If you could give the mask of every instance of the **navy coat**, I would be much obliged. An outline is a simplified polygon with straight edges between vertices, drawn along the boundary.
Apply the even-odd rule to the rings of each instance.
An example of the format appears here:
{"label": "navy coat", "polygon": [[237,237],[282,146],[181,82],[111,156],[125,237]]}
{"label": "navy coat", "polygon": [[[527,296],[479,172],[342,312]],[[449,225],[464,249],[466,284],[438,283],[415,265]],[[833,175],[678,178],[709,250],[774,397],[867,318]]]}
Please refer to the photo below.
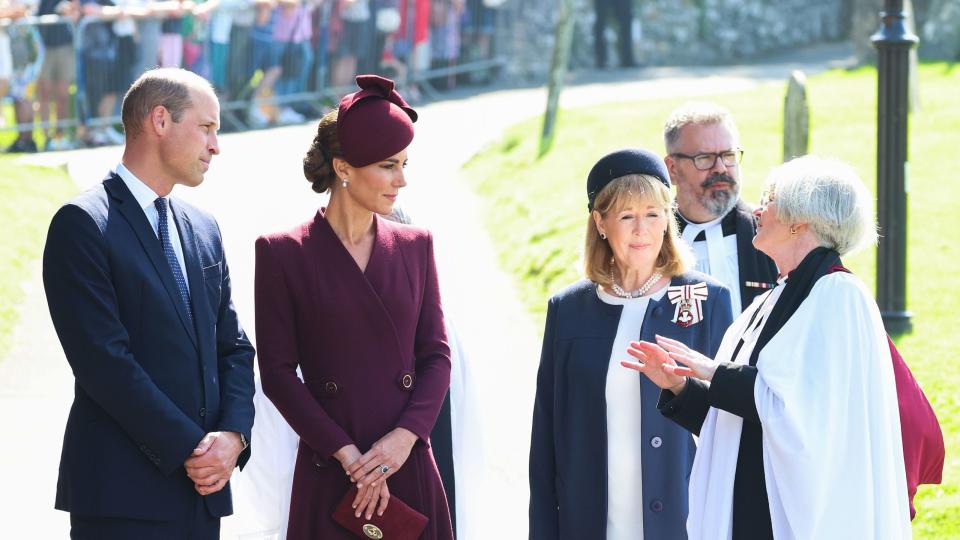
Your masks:
{"label": "navy coat", "polygon": [[[530,457],[530,539],[605,539],[607,519],[607,491],[606,374],[623,306],[606,304],[597,297],[597,284],[584,280],[567,288],[549,300],[535,399]],[[656,407],[660,391],[648,378],[637,372],[641,385],[640,427],[645,444],[636,451],[642,463],[644,501],[636,501],[637,511],[643,511],[644,538],[686,538],[685,523],[688,509],[687,484],[696,448],[690,433],[662,416]],[[685,328],[672,322],[674,307],[667,295],[649,303],[642,327],[637,329],[637,338],[653,342],[655,333],[678,340],[712,358],[731,320],[730,292],[711,277],[694,271],[673,278],[670,285],[685,285],[706,282],[709,296],[703,304],[704,320]]]}
{"label": "navy coat", "polygon": [[[52,320],[75,377],[75,394],[64,436],[55,508],[83,515],[154,520],[176,520],[194,516],[197,494],[182,465],[207,432],[237,431],[250,440],[254,414],[253,348],[240,326],[231,299],[230,279],[218,226],[212,217],[172,197],[171,210],[181,239],[195,322],[191,324],[159,241],[139,204],[119,176],[112,174],[100,184],[64,205],[52,219],[44,253],[43,279]],[[211,515],[218,518],[232,513],[229,484],[222,490],[203,498]],[[249,448],[240,455],[241,466],[249,458]]]}

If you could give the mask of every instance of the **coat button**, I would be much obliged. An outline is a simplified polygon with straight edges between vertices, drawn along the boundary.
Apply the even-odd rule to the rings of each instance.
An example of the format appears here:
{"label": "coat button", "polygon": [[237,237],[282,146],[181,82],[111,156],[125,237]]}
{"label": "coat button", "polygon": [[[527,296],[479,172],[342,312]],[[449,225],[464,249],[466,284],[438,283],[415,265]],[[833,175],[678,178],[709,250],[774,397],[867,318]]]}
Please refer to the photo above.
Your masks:
{"label": "coat button", "polygon": [[660,448],[662,445],[662,441],[661,437],[657,436],[655,436],[651,439],[650,443],[653,448]]}
{"label": "coat button", "polygon": [[656,499],[651,502],[650,507],[650,508],[653,512],[658,513],[662,511],[663,509],[663,505],[661,501]]}
{"label": "coat button", "polygon": [[338,387],[337,383],[332,381],[328,381],[324,386],[325,392],[329,394],[333,394],[337,393],[339,388]]}
{"label": "coat button", "polygon": [[200,417],[205,417],[206,413],[207,412],[205,407],[201,407],[198,413]]}
{"label": "coat button", "polygon": [[402,378],[401,385],[402,383],[403,388],[407,389],[411,388],[413,383],[413,379],[411,375],[409,374],[405,374]]}

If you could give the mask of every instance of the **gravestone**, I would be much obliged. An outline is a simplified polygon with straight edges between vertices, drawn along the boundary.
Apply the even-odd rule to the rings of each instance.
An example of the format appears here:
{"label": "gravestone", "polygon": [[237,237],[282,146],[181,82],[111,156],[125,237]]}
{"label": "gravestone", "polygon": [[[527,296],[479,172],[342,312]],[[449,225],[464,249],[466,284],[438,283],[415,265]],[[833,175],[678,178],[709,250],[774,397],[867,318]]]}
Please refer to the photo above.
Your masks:
{"label": "gravestone", "polygon": [[922,30],[922,37],[920,45],[920,51],[925,58],[939,59],[953,61],[960,59],[960,3],[956,0],[934,0],[928,11]]}
{"label": "gravestone", "polygon": [[794,70],[788,79],[786,95],[784,101],[783,148],[783,162],[807,154],[809,145],[809,110],[807,101],[805,76],[802,71]]}

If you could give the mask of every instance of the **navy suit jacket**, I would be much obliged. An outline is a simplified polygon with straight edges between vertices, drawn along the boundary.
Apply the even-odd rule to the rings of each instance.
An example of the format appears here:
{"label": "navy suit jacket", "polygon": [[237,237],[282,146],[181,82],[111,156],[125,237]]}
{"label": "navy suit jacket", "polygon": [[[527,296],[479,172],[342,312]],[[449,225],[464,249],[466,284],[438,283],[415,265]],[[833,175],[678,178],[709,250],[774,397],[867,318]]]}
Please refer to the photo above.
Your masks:
{"label": "navy suit jacket", "polygon": [[[230,279],[218,226],[211,216],[173,197],[169,203],[181,239],[195,322],[191,324],[159,241],[139,204],[119,176],[112,174],[99,185],[77,196],[56,213],[50,227],[43,258],[43,279],[52,320],[75,378],[74,399],[65,429],[55,508],[83,515],[143,519],[172,520],[191,516],[198,496],[182,465],[207,432],[237,431],[250,440],[254,414],[253,347],[242,330],[231,300]],[[206,507],[214,518],[233,513],[229,487],[205,497]],[[249,448],[240,455],[241,466],[249,457]]]}
{"label": "navy suit jacket", "polygon": [[[606,304],[598,298],[595,283],[583,280],[563,290],[549,301],[535,399],[529,467],[530,479],[529,538],[538,540],[577,539],[601,539],[606,537],[607,508],[606,374],[623,307]],[[643,513],[644,538],[686,539],[685,523],[688,511],[687,484],[696,449],[691,433],[663,417],[656,407],[661,390],[639,372],[642,406],[639,412],[642,447],[635,450],[642,467],[644,501],[635,501],[636,510]],[[657,334],[680,341],[712,358],[732,320],[729,291],[712,278],[696,271],[672,278],[671,285],[708,284],[708,298],[703,304],[704,320],[685,328],[672,322],[674,307],[666,295],[648,304],[642,327],[636,329],[637,338],[652,342]]]}

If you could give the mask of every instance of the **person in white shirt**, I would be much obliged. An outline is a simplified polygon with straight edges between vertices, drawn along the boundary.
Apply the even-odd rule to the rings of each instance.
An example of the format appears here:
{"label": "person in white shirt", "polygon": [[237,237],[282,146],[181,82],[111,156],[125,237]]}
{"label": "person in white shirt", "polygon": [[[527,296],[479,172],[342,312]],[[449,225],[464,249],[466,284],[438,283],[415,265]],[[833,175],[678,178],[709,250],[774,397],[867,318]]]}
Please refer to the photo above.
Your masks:
{"label": "person in white shirt", "polygon": [[730,289],[733,315],[737,316],[758,295],[773,287],[778,272],[771,259],[753,247],[752,240],[757,231],[752,209],[740,200],[742,149],[737,128],[729,112],[713,103],[690,102],[673,111],[665,123],[664,137],[667,154],[664,158],[672,183],[676,188],[676,207],[683,240],[693,248],[696,258],[695,270],[711,275]]}

